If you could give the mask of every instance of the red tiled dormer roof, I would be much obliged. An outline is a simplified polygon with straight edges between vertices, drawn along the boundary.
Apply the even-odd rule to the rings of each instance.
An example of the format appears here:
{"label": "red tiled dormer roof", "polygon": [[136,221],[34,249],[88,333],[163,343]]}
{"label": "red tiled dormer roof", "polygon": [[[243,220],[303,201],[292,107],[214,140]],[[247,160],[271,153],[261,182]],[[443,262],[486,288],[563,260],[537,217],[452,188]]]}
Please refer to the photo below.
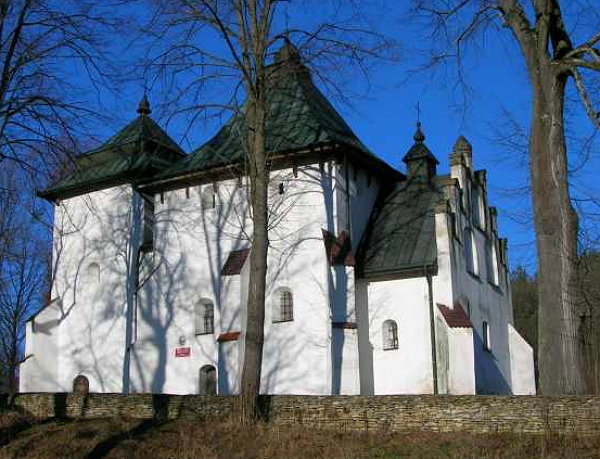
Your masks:
{"label": "red tiled dormer roof", "polygon": [[249,253],[249,249],[243,249],[239,250],[231,251],[221,271],[221,275],[224,276],[239,275],[243,267],[247,257]]}
{"label": "red tiled dormer roof", "polygon": [[462,307],[458,304],[452,309],[451,309],[444,305],[438,303],[437,306],[444,318],[449,327],[454,328],[471,328],[472,324],[469,318]]}
{"label": "red tiled dormer roof", "polygon": [[217,338],[217,342],[224,342],[235,341],[239,339],[240,333],[239,331],[235,331],[231,332],[227,332],[219,334]]}

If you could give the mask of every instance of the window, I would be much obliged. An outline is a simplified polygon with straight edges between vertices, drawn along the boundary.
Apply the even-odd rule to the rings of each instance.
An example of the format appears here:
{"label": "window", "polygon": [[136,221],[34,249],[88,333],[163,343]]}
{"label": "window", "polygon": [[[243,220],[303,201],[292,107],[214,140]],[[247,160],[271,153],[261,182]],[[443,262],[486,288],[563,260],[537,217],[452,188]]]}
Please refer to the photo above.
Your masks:
{"label": "window", "polygon": [[398,349],[398,336],[397,325],[395,321],[391,320],[387,320],[383,322],[382,332],[383,336],[383,350],[393,350]]}
{"label": "window", "polygon": [[464,255],[465,259],[465,264],[467,271],[475,275],[479,275],[478,264],[478,260],[475,241],[473,237],[473,234],[470,228],[465,228],[463,232]]}
{"label": "window", "polygon": [[206,365],[200,368],[199,374],[198,395],[216,395],[217,391],[217,385],[216,370],[214,366],[210,365]]}
{"label": "window", "polygon": [[85,275],[85,279],[86,283],[90,286],[97,286],[100,282],[100,267],[98,263],[92,262],[87,266]]}
{"label": "window", "polygon": [[273,310],[273,322],[278,322],[293,321],[293,296],[292,291],[286,288],[280,288],[276,293],[276,298]]}
{"label": "window", "polygon": [[198,302],[196,306],[195,316],[195,334],[197,335],[212,334],[214,331],[214,307],[213,302],[209,300],[203,299]]}
{"label": "window", "polygon": [[201,196],[201,206],[203,210],[215,209],[217,205],[217,196],[214,185],[208,185],[203,189]]}
{"label": "window", "polygon": [[269,187],[270,187],[273,194],[283,195],[285,192],[285,185],[284,180],[280,177],[274,177],[270,179],[269,183]]}
{"label": "window", "polygon": [[471,211],[473,224],[479,226],[477,227],[483,228],[483,215],[482,202],[478,186],[474,186],[472,189],[472,194]]}
{"label": "window", "polygon": [[143,201],[143,225],[141,247],[142,252],[149,252],[153,250],[154,242],[154,230],[155,222],[154,207],[153,196],[142,195]]}
{"label": "window", "polygon": [[497,257],[495,245],[493,240],[487,241],[486,254],[487,274],[488,282],[492,284],[497,286],[499,281],[498,278],[498,272]]}
{"label": "window", "polygon": [[490,332],[489,326],[487,321],[483,321],[482,332],[482,334],[483,346],[486,351],[491,351]]}

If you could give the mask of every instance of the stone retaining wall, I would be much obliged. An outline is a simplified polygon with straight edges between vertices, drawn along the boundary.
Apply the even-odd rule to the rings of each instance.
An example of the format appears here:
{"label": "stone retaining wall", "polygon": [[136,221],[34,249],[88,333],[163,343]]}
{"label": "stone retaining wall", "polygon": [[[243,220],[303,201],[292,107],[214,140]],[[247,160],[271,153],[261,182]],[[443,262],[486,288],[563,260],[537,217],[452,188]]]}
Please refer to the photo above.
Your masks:
{"label": "stone retaining wall", "polygon": [[[533,433],[555,432],[560,433],[574,433],[587,435],[600,434],[600,397],[487,396],[264,396],[260,402],[266,417],[271,423],[348,430],[376,430],[409,431],[413,430]],[[178,419],[221,420],[232,419],[236,397],[137,394],[126,396],[115,394],[92,394],[85,396],[60,393],[56,394],[18,394],[13,401],[14,408],[28,413],[40,419],[56,417],[77,418],[121,417],[133,419]],[[0,396],[0,407],[9,405],[8,396]]]}

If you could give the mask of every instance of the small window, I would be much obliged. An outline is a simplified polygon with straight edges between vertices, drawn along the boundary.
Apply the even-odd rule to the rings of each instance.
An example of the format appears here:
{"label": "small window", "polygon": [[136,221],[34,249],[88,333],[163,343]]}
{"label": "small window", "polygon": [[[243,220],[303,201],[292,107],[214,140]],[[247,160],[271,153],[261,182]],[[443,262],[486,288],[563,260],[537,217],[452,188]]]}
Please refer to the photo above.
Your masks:
{"label": "small window", "polygon": [[465,263],[467,271],[475,275],[479,275],[478,264],[478,260],[476,248],[476,244],[474,239],[473,234],[470,228],[465,228],[463,232],[464,255],[465,259]]}
{"label": "small window", "polygon": [[215,209],[217,205],[217,196],[214,185],[209,185],[204,188],[201,195],[201,203],[202,209],[206,210]]}
{"label": "small window", "polygon": [[474,186],[472,189],[471,211],[473,224],[479,226],[477,227],[482,227],[481,199],[478,187]]}
{"label": "small window", "polygon": [[491,351],[490,331],[489,326],[487,321],[483,321],[482,332],[483,346],[486,351]]}
{"label": "small window", "polygon": [[100,267],[98,263],[93,262],[88,265],[86,269],[85,277],[86,279],[86,283],[91,286],[97,286],[100,282]]}
{"label": "small window", "polygon": [[276,299],[273,310],[273,322],[279,322],[292,321],[294,317],[293,314],[293,295],[292,291],[286,288],[282,288],[277,291],[276,295]]}
{"label": "small window", "polygon": [[285,184],[282,178],[278,177],[274,177],[270,179],[269,184],[269,188],[271,189],[271,193],[274,194],[283,195],[285,192]]}
{"label": "small window", "polygon": [[486,252],[486,256],[487,272],[488,282],[496,286],[499,284],[498,268],[496,248],[493,239],[487,242]]}
{"label": "small window", "polygon": [[201,335],[210,334],[214,333],[214,306],[211,300],[201,300],[196,304],[195,319],[195,335]]}
{"label": "small window", "polygon": [[386,320],[383,324],[382,330],[383,338],[383,350],[393,350],[398,349],[398,336],[397,325],[395,321],[391,320]]}

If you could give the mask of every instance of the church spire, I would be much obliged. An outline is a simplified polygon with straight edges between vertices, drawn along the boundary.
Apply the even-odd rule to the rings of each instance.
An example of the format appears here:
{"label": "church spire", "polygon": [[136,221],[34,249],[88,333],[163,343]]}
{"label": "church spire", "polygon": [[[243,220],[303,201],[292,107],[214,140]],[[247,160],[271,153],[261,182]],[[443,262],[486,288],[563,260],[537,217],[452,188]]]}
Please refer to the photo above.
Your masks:
{"label": "church spire", "polygon": [[430,182],[431,178],[436,175],[436,167],[439,162],[425,144],[425,137],[420,120],[416,125],[416,130],[413,138],[415,142],[403,158],[403,162],[407,163],[409,181],[414,182],[426,183]]}

